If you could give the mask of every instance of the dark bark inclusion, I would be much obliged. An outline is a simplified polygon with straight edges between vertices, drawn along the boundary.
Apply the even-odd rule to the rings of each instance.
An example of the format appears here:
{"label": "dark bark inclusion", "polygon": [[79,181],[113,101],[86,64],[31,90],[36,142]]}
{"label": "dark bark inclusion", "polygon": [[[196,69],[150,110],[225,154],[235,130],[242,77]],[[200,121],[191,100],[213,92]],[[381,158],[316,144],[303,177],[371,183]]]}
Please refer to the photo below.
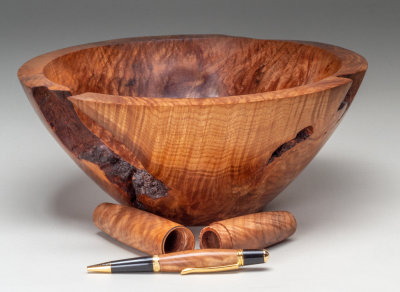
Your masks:
{"label": "dark bark inclusion", "polygon": [[56,135],[64,145],[68,149],[80,160],[85,160],[98,165],[110,182],[120,187],[128,196],[133,205],[143,209],[144,207],[141,203],[136,200],[136,194],[143,194],[153,198],[159,198],[168,195],[168,188],[160,181],[156,179],[144,170],[139,170],[117,155],[109,148],[96,136],[84,126],[76,114],[71,103],[68,101],[67,97],[71,96],[71,92],[61,91],[51,91],[45,87],[36,87],[32,89],[32,94],[42,113],[48,123]]}
{"label": "dark bark inclusion", "polygon": [[80,153],[78,156],[79,159],[83,159],[96,164],[103,170],[107,177],[113,182],[119,185],[124,184],[128,190],[132,188],[129,182],[135,170],[135,168],[127,162],[122,159],[112,152],[106,145],[102,144],[98,144],[84,152]]}
{"label": "dark bark inclusion", "polygon": [[340,77],[350,79],[354,82],[348,91],[340,105],[339,104],[338,111],[339,111],[345,107],[346,106],[348,107],[352,102],[357,91],[360,85],[360,83],[359,79],[354,78],[352,75],[341,75],[343,76],[338,76]]}
{"label": "dark bark inclusion", "polygon": [[136,170],[133,174],[132,181],[133,187],[136,194],[142,194],[147,196],[153,199],[157,199],[163,197],[167,195],[169,189],[160,181],[155,178],[145,170]]}
{"label": "dark bark inclusion", "polygon": [[305,128],[298,132],[295,138],[283,144],[276,149],[272,154],[268,162],[267,161],[267,165],[274,161],[274,159],[279,157],[284,153],[294,147],[299,143],[309,138],[313,132],[313,128],[314,127],[310,126]]}

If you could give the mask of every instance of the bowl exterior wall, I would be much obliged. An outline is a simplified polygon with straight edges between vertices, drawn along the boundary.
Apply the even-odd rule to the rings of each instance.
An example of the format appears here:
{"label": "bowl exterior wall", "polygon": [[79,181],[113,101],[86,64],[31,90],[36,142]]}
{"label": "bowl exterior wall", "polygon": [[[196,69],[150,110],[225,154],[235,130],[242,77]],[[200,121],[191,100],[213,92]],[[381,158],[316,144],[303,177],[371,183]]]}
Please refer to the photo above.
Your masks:
{"label": "bowl exterior wall", "polygon": [[[296,89],[283,90],[277,98],[263,98],[263,93],[254,101],[248,99],[244,102],[213,102],[203,105],[174,106],[167,103],[161,106],[139,106],[132,104],[122,110],[130,110],[131,126],[126,126],[124,131],[115,131],[117,124],[100,119],[96,111],[84,111],[70,101],[71,92],[62,86],[49,83],[39,71],[51,58],[50,54],[32,61],[19,72],[22,85],[32,105],[48,129],[71,157],[95,182],[120,203],[137,207],[187,225],[198,225],[259,211],[288,185],[315,156],[333,132],[350,106],[363,78],[367,66],[365,60],[361,57],[360,65],[345,68],[335,76],[317,84],[322,90],[303,91],[296,95]],[[345,59],[349,51],[331,46],[320,44]],[[93,107],[102,107],[105,103],[94,103]],[[55,53],[61,55],[64,51]]]}
{"label": "bowl exterior wall", "polygon": [[[160,124],[151,126],[145,123],[140,127],[146,130],[136,137],[138,145],[152,145],[151,151],[146,159],[142,146],[142,153],[137,153],[139,159],[137,165],[132,165],[108,148],[107,141],[101,140],[84,126],[74,110],[67,93],[50,91],[45,88],[37,88],[26,91],[33,105],[51,132],[79,166],[106,191],[119,202],[132,205],[185,224],[205,224],[213,221],[259,211],[286,187],[314,157],[335,129],[350,104],[339,108],[349,91],[350,83],[320,92],[286,99],[241,104],[229,106],[213,106],[207,110],[196,107],[189,109],[191,116],[203,117],[203,123],[198,124],[198,132],[211,117],[213,112],[223,119],[225,113],[227,120],[223,123],[212,124],[212,128],[218,133],[213,140],[222,141],[217,137],[228,131],[234,135],[233,140],[223,144],[218,151],[214,151],[209,160],[202,161],[195,166],[204,168],[198,173],[191,171],[188,176],[183,165],[174,165],[172,160],[164,163],[162,155],[156,156],[166,147],[157,149],[157,143],[151,143],[146,133],[154,137],[160,136],[168,138],[175,136],[162,118]],[[135,191],[135,180],[146,179],[146,175],[165,185],[165,193],[155,194],[142,188],[142,193]],[[225,172],[226,167],[215,172],[211,163],[218,160],[226,165],[236,163],[230,172]],[[301,130],[312,126],[312,134],[305,139],[296,142],[295,137]],[[180,149],[176,143],[170,143],[170,157],[187,149]],[[294,144],[276,158],[272,155],[285,143]],[[230,159],[225,163],[221,149],[229,152]],[[192,150],[196,148],[195,144],[190,144]],[[208,145],[213,141],[208,137]],[[171,111],[166,116],[171,117]]]}

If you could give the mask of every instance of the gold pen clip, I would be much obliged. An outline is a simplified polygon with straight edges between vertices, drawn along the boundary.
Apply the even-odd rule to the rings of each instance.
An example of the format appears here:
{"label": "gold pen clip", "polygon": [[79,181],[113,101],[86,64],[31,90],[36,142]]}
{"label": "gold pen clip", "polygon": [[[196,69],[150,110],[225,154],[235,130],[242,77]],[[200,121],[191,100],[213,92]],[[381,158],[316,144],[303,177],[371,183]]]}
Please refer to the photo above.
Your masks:
{"label": "gold pen clip", "polygon": [[240,266],[238,262],[237,264],[222,266],[209,267],[195,268],[186,268],[181,271],[182,276],[183,275],[195,273],[204,273],[219,272],[235,270],[239,269]]}
{"label": "gold pen clip", "polygon": [[239,267],[244,265],[243,256],[243,250],[238,250],[237,257],[238,257],[238,261],[236,264],[221,266],[206,267],[192,268],[186,268],[182,270],[181,271],[181,275],[183,275],[195,273],[206,273],[219,272],[235,270],[239,269]]}

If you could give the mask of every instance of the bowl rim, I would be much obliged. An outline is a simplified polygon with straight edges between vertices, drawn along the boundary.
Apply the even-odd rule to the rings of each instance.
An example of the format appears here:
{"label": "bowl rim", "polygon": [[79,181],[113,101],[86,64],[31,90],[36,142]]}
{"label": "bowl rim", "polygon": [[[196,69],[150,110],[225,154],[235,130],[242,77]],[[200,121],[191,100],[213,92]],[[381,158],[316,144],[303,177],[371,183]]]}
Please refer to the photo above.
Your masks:
{"label": "bowl rim", "polygon": [[[352,83],[351,75],[366,72],[368,65],[366,59],[357,53],[347,49],[329,44],[309,41],[293,40],[260,39],[216,34],[198,34],[196,35],[178,35],[135,37],[109,40],[78,45],[64,48],[42,54],[27,61],[18,69],[18,77],[23,86],[30,88],[41,87],[45,87],[51,91],[60,91],[65,92],[67,96],[78,99],[101,101],[107,103],[122,104],[130,104],[154,106],[199,105],[234,104],[242,103],[257,102],[275,99],[287,98],[314,93],[337,87],[348,83]],[[169,97],[137,97],[89,92],[73,95],[70,88],[61,84],[55,82],[47,78],[44,73],[45,66],[54,60],[64,55],[81,50],[109,45],[140,42],[153,41],[193,39],[194,38],[237,38],[257,40],[263,40],[283,42],[288,42],[320,48],[335,56],[341,62],[340,67],[336,72],[318,81],[294,87],[272,91],[239,95],[216,97],[185,98]]]}

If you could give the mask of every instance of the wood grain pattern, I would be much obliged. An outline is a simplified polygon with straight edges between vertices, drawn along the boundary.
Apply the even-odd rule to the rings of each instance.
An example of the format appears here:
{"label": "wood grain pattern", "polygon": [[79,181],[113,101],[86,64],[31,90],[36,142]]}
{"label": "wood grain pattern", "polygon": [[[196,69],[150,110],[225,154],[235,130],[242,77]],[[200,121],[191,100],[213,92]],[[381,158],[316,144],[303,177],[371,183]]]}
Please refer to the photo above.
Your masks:
{"label": "wood grain pattern", "polygon": [[176,253],[172,256],[170,254],[166,255],[159,255],[160,271],[163,272],[179,272],[186,268],[193,268],[210,267],[230,265],[238,263],[237,250],[227,249],[210,249],[206,250],[200,250],[184,251]]}
{"label": "wood grain pattern", "polygon": [[296,230],[297,225],[294,217],[290,212],[284,211],[275,211],[271,212],[265,212],[255,213],[215,222],[201,230],[199,242],[200,242],[200,248],[247,249],[261,249],[273,245],[286,239],[292,235]]}
{"label": "wood grain pattern", "polygon": [[346,49],[324,44],[296,41],[276,41],[212,35],[179,36],[124,39],[67,48],[37,57],[21,67],[19,77],[32,103],[52,132],[77,163],[108,192],[119,201],[160,215],[185,224],[206,224],[213,221],[259,211],[292,181],[311,160],[327,140],[351,104],[367,68],[367,62],[359,55]]}
{"label": "wood grain pattern", "polygon": [[101,203],[95,210],[93,214],[93,221],[98,228],[110,236],[127,245],[151,255],[194,249],[195,243],[195,239],[193,234],[188,228],[166,219],[158,216],[132,207],[119,205],[108,203]]}

